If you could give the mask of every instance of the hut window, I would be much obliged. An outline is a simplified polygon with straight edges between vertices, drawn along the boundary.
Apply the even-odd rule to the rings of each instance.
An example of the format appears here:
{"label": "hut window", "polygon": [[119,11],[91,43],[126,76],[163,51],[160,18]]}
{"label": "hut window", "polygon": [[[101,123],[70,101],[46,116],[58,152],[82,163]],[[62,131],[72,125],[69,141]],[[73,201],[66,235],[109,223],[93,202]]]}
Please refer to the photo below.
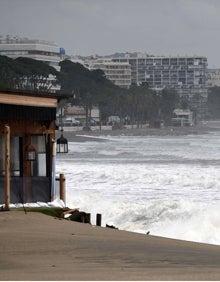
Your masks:
{"label": "hut window", "polygon": [[[19,148],[19,137],[14,137],[13,135],[10,140],[10,166],[11,176],[20,176],[20,167]],[[0,175],[4,175],[5,173],[5,140],[3,136],[0,136]]]}
{"label": "hut window", "polygon": [[32,162],[32,176],[45,176],[47,175],[46,168],[46,151],[45,136],[42,136],[35,135],[31,136],[31,143],[34,147],[36,150],[36,160]]}
{"label": "hut window", "polygon": [[11,153],[10,157],[11,161],[10,165],[11,167],[11,175],[18,176],[20,176],[20,159],[19,154],[20,156],[19,149],[19,137],[12,137],[11,140],[10,149]]}

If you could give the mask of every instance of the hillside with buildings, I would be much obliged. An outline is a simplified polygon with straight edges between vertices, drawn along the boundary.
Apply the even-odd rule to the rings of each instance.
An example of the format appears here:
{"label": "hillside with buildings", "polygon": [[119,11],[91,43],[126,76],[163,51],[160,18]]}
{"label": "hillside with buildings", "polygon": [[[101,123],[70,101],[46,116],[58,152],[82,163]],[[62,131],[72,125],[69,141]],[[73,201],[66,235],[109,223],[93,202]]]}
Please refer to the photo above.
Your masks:
{"label": "hillside with buildings", "polygon": [[[122,89],[129,90],[133,84],[139,86],[144,84],[155,93],[162,93],[163,90],[168,89],[175,91],[178,95],[182,105],[178,106],[190,109],[194,114],[198,120],[205,119],[210,116],[208,106],[208,89],[214,86],[220,86],[219,70],[209,70],[207,57],[201,56],[156,56],[138,52],[130,53],[117,53],[103,57],[96,55],[97,56],[82,57],[80,56],[76,57],[65,54],[65,49],[60,47],[55,43],[43,40],[38,40],[26,38],[20,38],[16,36],[0,36],[0,55],[6,56],[15,59],[19,57],[23,57],[32,59],[43,62],[56,69],[60,73],[60,63],[66,59],[74,63],[79,63],[89,70],[92,71],[97,69],[102,70],[106,79]],[[58,78],[51,73],[48,78],[53,84],[49,91],[55,92],[59,91],[62,86],[58,83],[54,83]]]}

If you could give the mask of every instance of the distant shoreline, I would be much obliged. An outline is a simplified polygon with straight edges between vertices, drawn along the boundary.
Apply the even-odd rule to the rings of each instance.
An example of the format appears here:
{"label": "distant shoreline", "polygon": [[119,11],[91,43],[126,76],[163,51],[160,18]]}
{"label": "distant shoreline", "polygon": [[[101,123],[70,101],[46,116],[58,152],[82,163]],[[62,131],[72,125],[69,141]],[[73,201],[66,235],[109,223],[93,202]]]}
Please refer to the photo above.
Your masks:
{"label": "distant shoreline", "polygon": [[[189,127],[177,127],[173,126],[157,128],[151,128],[147,127],[126,129],[128,128],[112,130],[108,128],[109,129],[104,129],[100,130],[97,126],[96,128],[93,127],[91,131],[87,131],[79,130],[80,129],[75,127],[73,128],[64,128],[63,134],[66,139],[70,142],[75,142],[98,141],[105,141],[98,137],[107,136],[174,136],[189,135],[194,134],[192,135],[206,134],[212,131],[220,131],[220,121],[209,121],[205,123],[201,123],[195,126]],[[56,131],[56,137],[58,138],[61,133],[60,131]]]}

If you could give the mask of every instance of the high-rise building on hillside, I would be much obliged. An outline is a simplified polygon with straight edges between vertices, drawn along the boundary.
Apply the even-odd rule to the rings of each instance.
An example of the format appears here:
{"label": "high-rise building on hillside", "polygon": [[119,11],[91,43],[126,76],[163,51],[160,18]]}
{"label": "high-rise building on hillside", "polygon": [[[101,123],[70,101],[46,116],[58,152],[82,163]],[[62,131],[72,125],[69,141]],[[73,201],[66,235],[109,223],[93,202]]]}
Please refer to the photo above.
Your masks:
{"label": "high-rise building on hillside", "polygon": [[200,88],[204,87],[206,82],[207,58],[195,56],[191,57],[174,56],[170,57],[156,56],[150,56],[145,54],[139,53],[135,53],[133,54],[126,54],[122,57],[112,58],[113,62],[129,62],[131,66],[132,83],[139,85],[144,82],[148,83],[150,88],[161,89],[166,87],[173,88],[188,88],[196,86]]}

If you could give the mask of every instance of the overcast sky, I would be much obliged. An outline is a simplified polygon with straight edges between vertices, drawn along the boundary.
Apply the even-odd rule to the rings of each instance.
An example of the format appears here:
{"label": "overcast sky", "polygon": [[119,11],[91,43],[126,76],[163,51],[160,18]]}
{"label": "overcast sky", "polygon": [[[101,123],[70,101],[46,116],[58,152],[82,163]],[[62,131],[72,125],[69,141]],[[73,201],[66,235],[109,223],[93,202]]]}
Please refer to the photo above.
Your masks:
{"label": "overcast sky", "polygon": [[116,52],[142,52],[155,55],[192,55],[207,56],[209,68],[220,68],[220,0],[0,0],[0,35],[17,35],[21,37],[28,37],[32,39],[39,39],[52,41],[65,49],[68,55],[105,55],[112,54]]}

